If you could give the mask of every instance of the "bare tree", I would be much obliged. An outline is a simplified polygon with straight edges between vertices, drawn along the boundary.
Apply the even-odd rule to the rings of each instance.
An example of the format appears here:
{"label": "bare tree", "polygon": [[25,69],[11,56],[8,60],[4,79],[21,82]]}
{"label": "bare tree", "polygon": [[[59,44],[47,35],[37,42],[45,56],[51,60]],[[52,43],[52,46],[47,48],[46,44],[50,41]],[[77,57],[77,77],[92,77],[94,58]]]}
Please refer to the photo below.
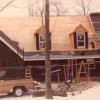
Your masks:
{"label": "bare tree", "polygon": [[33,12],[33,4],[31,0],[28,0],[28,8],[29,16],[33,16],[34,15]]}
{"label": "bare tree", "polygon": [[91,6],[92,0],[77,0],[77,2],[76,2],[78,6],[77,5],[78,8],[74,10],[77,12],[77,14],[82,15],[88,15],[91,11],[92,10],[90,6]]}
{"label": "bare tree", "polygon": [[43,17],[45,9],[44,8],[44,4],[43,6],[44,2],[41,3],[43,4],[39,4],[39,0],[38,1],[38,2],[37,6],[38,4],[37,9],[38,15]]}
{"label": "bare tree", "polygon": [[42,16],[44,12],[43,2],[39,0],[28,0],[28,8],[29,16]]}
{"label": "bare tree", "polygon": [[61,1],[59,0],[60,1],[57,0],[55,1],[51,1],[51,8],[52,6],[51,12],[52,12],[57,16],[61,16],[66,14],[67,12],[68,14],[68,10],[65,9]]}
{"label": "bare tree", "polygon": [[[29,16],[42,16],[44,13],[44,1],[42,0],[43,1],[38,0],[35,0],[31,1],[33,0],[28,0],[28,8]],[[51,1],[50,4],[50,15],[54,15],[59,16],[66,15],[64,14],[68,13],[68,10],[64,8],[64,7],[61,1],[59,0],[60,1],[57,0],[55,1]]]}

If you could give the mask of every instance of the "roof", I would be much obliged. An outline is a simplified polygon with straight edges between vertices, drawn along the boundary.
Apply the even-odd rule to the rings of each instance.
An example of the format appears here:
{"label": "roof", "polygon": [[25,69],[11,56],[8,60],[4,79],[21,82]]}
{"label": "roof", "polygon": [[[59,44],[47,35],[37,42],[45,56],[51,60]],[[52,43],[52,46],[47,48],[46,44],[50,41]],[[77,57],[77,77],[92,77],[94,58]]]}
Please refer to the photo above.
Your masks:
{"label": "roof", "polygon": [[100,40],[100,12],[98,13],[94,13],[90,14],[90,18],[93,28],[96,33],[96,37],[99,42]]}
{"label": "roof", "polygon": [[94,27],[94,30],[98,32],[99,31],[100,33],[100,13],[93,13],[91,14],[90,15],[91,21]]}
{"label": "roof", "polygon": [[1,30],[0,33],[0,40],[8,46],[11,50],[17,54],[22,58],[23,58],[23,50],[19,48],[18,43],[16,41],[12,41],[6,34],[5,36],[5,32],[4,34]]}
{"label": "roof", "polygon": [[[41,29],[42,23],[41,25],[42,20],[41,22],[41,17],[13,17],[15,18],[11,17],[7,18],[6,17],[4,18],[0,18],[0,30],[4,32],[10,39],[18,42],[19,46],[19,47],[23,49],[24,47],[25,52],[31,52],[36,51],[35,45],[33,44],[35,44],[35,40],[34,36],[37,31],[37,30]],[[75,29],[77,27],[81,24],[85,29],[89,31],[89,34],[93,33],[90,22],[89,23],[89,19],[88,16],[61,16],[57,17],[50,17],[50,29],[51,33],[55,36],[53,38],[52,43],[56,44],[57,43],[61,44],[56,38],[56,36],[60,36],[58,38],[62,40],[63,44],[65,39],[66,41],[66,38],[61,38],[61,36],[68,37]]]}
{"label": "roof", "polygon": [[[65,51],[59,52],[50,52],[50,60],[62,60],[66,59],[64,60],[69,59],[87,59],[94,58],[92,59],[96,58],[100,58],[100,51],[99,50],[93,51],[89,50],[91,51],[86,51],[82,52],[78,51],[79,52],[73,52],[73,53],[69,51],[63,52]],[[25,56],[25,59],[23,60],[28,61],[36,61],[45,60],[45,53],[43,52],[39,52],[41,53],[36,53],[32,54],[29,56]]]}

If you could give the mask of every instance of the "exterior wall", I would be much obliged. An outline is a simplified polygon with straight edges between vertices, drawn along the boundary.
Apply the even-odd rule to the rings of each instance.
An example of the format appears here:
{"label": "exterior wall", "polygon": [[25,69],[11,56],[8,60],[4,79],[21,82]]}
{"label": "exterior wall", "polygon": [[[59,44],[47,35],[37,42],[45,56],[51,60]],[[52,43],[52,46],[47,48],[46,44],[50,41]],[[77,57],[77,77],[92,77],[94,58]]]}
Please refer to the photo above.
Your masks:
{"label": "exterior wall", "polygon": [[3,43],[0,41],[0,67],[12,67],[19,66],[23,65],[23,61],[21,60],[17,54],[16,54]]}

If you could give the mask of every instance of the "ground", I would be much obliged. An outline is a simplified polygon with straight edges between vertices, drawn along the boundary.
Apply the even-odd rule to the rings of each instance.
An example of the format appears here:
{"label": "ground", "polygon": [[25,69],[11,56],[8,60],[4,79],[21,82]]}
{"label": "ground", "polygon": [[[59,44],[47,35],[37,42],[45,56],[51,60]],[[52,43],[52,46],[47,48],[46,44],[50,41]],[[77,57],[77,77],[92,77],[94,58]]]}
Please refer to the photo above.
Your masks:
{"label": "ground", "polygon": [[[53,99],[54,100],[98,100],[96,99],[100,98],[100,82],[95,83],[94,85],[94,83],[89,87],[91,88],[86,89],[83,91],[81,91],[81,93],[76,92],[75,96],[71,95],[71,93],[68,93],[69,95],[65,97],[58,96],[54,96]],[[44,96],[38,97],[31,95],[33,94],[28,94],[30,95],[26,95],[21,97],[15,97],[6,95],[2,95],[0,96],[0,100],[46,100]]]}

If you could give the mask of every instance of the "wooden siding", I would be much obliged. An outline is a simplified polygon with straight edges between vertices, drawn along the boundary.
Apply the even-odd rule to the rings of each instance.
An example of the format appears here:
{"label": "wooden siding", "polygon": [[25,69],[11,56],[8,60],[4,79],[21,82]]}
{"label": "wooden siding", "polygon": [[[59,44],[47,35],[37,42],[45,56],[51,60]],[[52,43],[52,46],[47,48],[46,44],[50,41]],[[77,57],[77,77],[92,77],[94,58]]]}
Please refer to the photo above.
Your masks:
{"label": "wooden siding", "polygon": [[12,67],[19,66],[23,65],[23,60],[15,53],[8,47],[3,43],[2,42],[1,40],[0,43],[0,67]]}

